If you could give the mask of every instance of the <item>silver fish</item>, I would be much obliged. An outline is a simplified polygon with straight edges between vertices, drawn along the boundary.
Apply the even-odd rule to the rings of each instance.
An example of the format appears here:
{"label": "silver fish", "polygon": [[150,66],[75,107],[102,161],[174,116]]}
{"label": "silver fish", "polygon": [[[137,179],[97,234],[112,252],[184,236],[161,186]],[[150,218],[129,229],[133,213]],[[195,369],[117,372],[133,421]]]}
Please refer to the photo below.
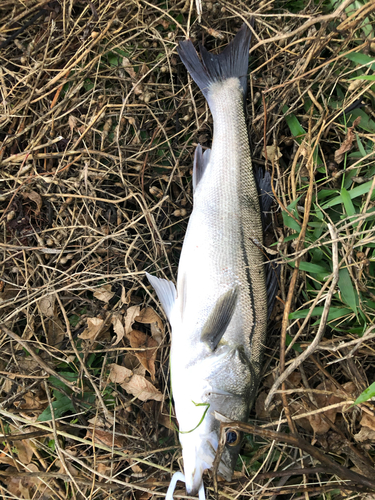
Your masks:
{"label": "silver fish", "polygon": [[[203,151],[200,145],[196,148],[193,172],[194,204],[183,246],[178,269],[177,291],[172,282],[147,275],[161,302],[172,328],[171,358],[172,389],[179,426],[184,464],[184,477],[188,494],[204,496],[202,474],[212,467],[218,445],[220,423],[214,416],[215,411],[232,420],[246,421],[257,390],[267,326],[267,296],[262,249],[263,232],[257,187],[253,172],[244,113],[249,50],[251,35],[250,29],[244,24],[232,42],[217,56],[200,47],[201,61],[190,40],[181,43],[178,50],[180,58],[206,98],[213,116],[214,134],[212,149]],[[231,430],[227,435],[227,443],[217,472],[227,480],[231,479],[241,445],[241,436]],[[180,472],[176,479],[183,478]]]}

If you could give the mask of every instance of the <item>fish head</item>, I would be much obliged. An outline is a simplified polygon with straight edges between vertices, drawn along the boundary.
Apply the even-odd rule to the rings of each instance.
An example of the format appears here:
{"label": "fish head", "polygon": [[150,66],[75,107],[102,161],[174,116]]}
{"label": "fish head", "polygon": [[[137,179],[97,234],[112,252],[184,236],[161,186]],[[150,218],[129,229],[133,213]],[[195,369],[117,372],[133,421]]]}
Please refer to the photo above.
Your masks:
{"label": "fish head", "polygon": [[[225,421],[246,421],[248,417],[249,407],[252,402],[253,396],[251,389],[254,385],[253,373],[250,365],[237,350],[225,348],[216,353],[223,363],[213,363],[214,368],[211,373],[206,379],[207,384],[201,388],[203,392],[199,398],[200,404],[192,404],[184,411],[184,416],[180,418],[181,412],[178,412],[179,416],[180,429],[187,429],[188,421],[199,423],[196,427],[187,432],[180,432],[180,438],[184,462],[184,471],[187,493],[196,496],[202,483],[203,472],[208,469],[212,469],[221,436],[220,423],[216,414],[222,415]],[[242,433],[230,427],[225,434],[226,443],[218,467],[218,475],[228,481],[232,479],[233,472],[242,444]],[[185,420],[185,426],[181,426],[182,420]]]}
{"label": "fish head", "polygon": [[[247,413],[246,402],[232,401],[237,399],[227,395],[215,393],[210,395],[207,401],[209,405],[208,410],[201,423],[196,429],[189,433],[185,434],[180,434],[180,440],[182,447],[184,463],[184,472],[187,492],[192,495],[196,495],[202,483],[203,472],[208,469],[212,469],[219,443],[220,437],[220,422],[215,415],[215,411],[225,412],[227,420],[238,420],[233,416],[241,416],[240,420],[244,420]],[[232,479],[233,472],[242,444],[242,433],[234,429],[229,428],[226,432],[225,437],[226,440],[225,445],[218,468],[218,475],[229,481]],[[233,405],[226,412],[224,407],[229,405],[230,402],[240,403],[237,406],[237,411],[233,412]],[[238,411],[239,407],[243,409],[240,415]]]}
{"label": "fish head", "polygon": [[[195,431],[184,436],[179,435],[183,450],[184,470],[187,494],[191,495],[197,495],[203,479],[202,479],[204,471],[213,467],[220,437],[220,422],[211,415],[206,415],[204,429],[202,428],[199,433]],[[233,472],[241,446],[242,438],[241,433],[230,429],[226,434],[226,443],[218,468],[218,474],[228,481],[232,479]]]}

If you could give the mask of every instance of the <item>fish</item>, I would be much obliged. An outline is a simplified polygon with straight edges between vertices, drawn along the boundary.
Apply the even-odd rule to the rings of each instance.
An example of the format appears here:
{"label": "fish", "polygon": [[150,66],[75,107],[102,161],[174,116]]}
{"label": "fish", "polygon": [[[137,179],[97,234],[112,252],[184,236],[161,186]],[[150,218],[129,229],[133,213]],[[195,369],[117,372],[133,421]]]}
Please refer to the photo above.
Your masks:
{"label": "fish", "polygon": [[[177,472],[171,482],[166,499],[172,500],[176,480],[185,480],[187,493],[204,499],[203,471],[212,468],[220,438],[220,421],[215,417],[215,412],[230,420],[246,422],[258,388],[266,337],[268,309],[268,300],[263,252],[263,231],[258,189],[252,165],[244,110],[251,31],[245,22],[231,43],[217,56],[200,47],[200,59],[191,40],[181,41],[178,50],[180,59],[205,97],[213,117],[213,140],[211,149],[204,149],[199,144],[195,151],[192,179],[193,189],[193,207],[183,244],[178,267],[177,288],[173,282],[146,273],[149,281],[155,290],[171,326],[171,344],[170,359],[171,383],[182,451],[184,474]],[[242,434],[230,428],[226,435],[226,442],[217,473],[227,481],[231,480],[242,442]]]}

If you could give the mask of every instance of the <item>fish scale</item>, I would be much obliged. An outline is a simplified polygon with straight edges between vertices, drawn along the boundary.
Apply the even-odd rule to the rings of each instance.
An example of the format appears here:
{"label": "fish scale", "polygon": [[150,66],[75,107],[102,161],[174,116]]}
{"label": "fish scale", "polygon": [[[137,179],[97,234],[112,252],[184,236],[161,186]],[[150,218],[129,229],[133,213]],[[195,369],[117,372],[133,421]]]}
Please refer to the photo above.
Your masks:
{"label": "fish scale", "polygon": [[[241,283],[240,302],[236,324],[242,321],[243,325],[239,327],[234,324],[224,335],[225,340],[243,345],[248,356],[253,355],[250,343],[254,337],[263,344],[267,318],[267,304],[262,251],[253,242],[262,243],[263,233],[256,185],[253,175],[246,126],[243,109],[243,98],[237,79],[232,79],[223,84],[218,84],[212,89],[214,108],[213,114],[215,127],[210,163],[194,194],[194,209],[189,222],[180,259],[177,286],[179,297],[183,296],[184,290],[180,283],[186,282],[185,290],[197,298],[189,302],[187,315],[198,316],[199,326],[203,324],[213,303],[217,300],[226,287],[234,285],[236,280]],[[231,278],[228,282],[228,272],[222,271],[228,268],[232,269]],[[259,350],[255,344],[254,351]],[[205,284],[204,291],[201,284]]]}
{"label": "fish scale", "polygon": [[[197,146],[193,172],[194,199],[193,207],[183,245],[178,270],[177,290],[171,282],[146,274],[155,289],[170,322],[172,331],[171,352],[171,381],[184,463],[184,475],[177,473],[173,477],[166,499],[171,500],[176,481],[183,478],[188,493],[204,499],[203,472],[212,468],[220,436],[220,425],[215,412],[230,420],[246,421],[257,390],[267,326],[267,296],[262,247],[262,223],[257,188],[253,173],[244,112],[249,47],[251,35],[249,28],[244,24],[233,41],[218,55],[213,55],[201,47],[201,61],[190,41],[181,42],[179,49],[180,58],[206,98],[213,116],[214,130],[212,149],[203,153],[201,146]],[[218,467],[218,473],[227,480],[231,479],[242,441],[236,431],[232,430],[227,435],[227,442]]]}

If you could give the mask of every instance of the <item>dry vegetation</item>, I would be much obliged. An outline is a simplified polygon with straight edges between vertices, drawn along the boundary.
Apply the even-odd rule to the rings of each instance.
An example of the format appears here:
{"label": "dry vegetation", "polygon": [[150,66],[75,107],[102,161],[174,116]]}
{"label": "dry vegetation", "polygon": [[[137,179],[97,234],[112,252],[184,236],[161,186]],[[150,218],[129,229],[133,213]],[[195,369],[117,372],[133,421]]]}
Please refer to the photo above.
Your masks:
{"label": "dry vegetation", "polygon": [[[244,20],[255,17],[248,110],[250,140],[255,164],[273,171],[276,201],[266,239],[267,257],[283,263],[262,382],[252,419],[260,427],[250,428],[232,484],[219,482],[219,498],[369,497],[375,490],[375,406],[370,400],[352,408],[352,403],[375,379],[373,224],[373,207],[374,81],[350,79],[361,74],[371,76],[375,67],[361,58],[375,55],[373,1],[338,3],[268,1],[204,2],[202,20],[198,22],[194,0],[27,1],[2,0],[0,4],[0,170],[1,271],[0,292],[0,422],[1,426],[0,487],[2,498],[65,499],[69,498],[114,499],[133,497],[142,500],[164,495],[172,472],[182,466],[169,389],[169,335],[167,322],[143,271],[175,280],[179,255],[192,203],[191,170],[195,144],[211,145],[212,120],[202,95],[188,77],[175,51],[178,42],[188,36],[214,50],[227,44]],[[343,118],[342,110],[363,101],[362,108]],[[214,496],[212,475],[206,474],[207,496]],[[271,407],[264,404],[276,377],[286,373],[273,387]],[[316,303],[321,306],[319,314],[312,312]]]}

